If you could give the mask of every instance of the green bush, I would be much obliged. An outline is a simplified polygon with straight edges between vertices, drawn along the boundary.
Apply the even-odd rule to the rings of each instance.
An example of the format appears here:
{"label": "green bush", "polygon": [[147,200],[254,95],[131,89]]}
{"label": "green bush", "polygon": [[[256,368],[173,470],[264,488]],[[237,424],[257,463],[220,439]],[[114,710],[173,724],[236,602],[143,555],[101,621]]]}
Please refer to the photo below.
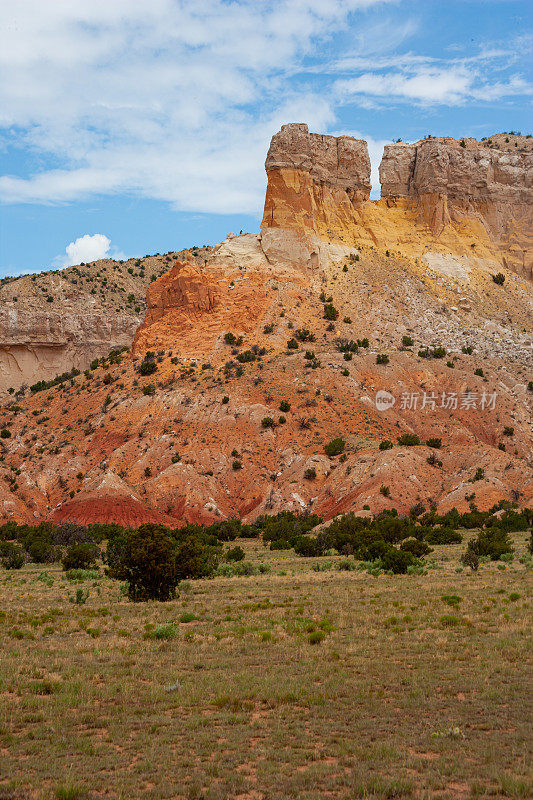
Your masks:
{"label": "green bush", "polygon": [[139,373],[144,376],[152,374],[157,370],[157,365],[154,361],[148,360],[144,360],[139,367]]}
{"label": "green bush", "polygon": [[[175,544],[168,531],[162,526],[151,523],[140,526],[137,530],[128,530],[123,535],[114,537],[109,541],[106,555],[108,566],[108,572],[111,577],[128,583],[128,597],[134,601],[142,601],[151,599],[163,601],[171,599],[175,594],[176,587],[181,577],[185,578],[191,576],[178,574]],[[189,572],[187,552],[182,553],[182,571]],[[194,560],[194,552],[189,560]]]}
{"label": "green bush", "polygon": [[236,546],[232,548],[229,548],[226,552],[225,556],[227,561],[231,561],[235,562],[244,560],[245,556],[245,552],[240,546]]}
{"label": "green bush", "polygon": [[389,357],[385,354],[378,354],[376,357],[376,363],[379,364],[388,364],[389,362]]}
{"label": "green bush", "polygon": [[417,557],[421,557],[430,553],[431,549],[426,543],[415,538],[409,538],[400,543],[400,549],[407,552],[411,553]]}
{"label": "green bush", "polygon": [[345,442],[341,436],[330,441],[324,448],[325,452],[330,458],[338,455],[344,451],[345,447]]}
{"label": "green bush", "polygon": [[489,528],[480,532],[477,537],[471,540],[468,544],[468,548],[476,552],[478,556],[487,557],[494,561],[500,560],[503,554],[509,553],[513,553],[513,547],[509,535],[503,530],[496,528]]}
{"label": "green bush", "polygon": [[99,553],[97,544],[88,542],[72,543],[67,549],[62,559],[63,570],[82,569],[88,569],[95,565]]}
{"label": "green bush", "polygon": [[382,568],[387,571],[391,571],[395,574],[406,574],[408,566],[414,565],[417,561],[413,554],[404,550],[400,550],[391,546],[384,553],[380,558],[382,563]]}
{"label": "green bush", "polygon": [[462,536],[458,531],[451,528],[443,526],[444,527],[439,527],[429,528],[427,532],[424,535],[424,539],[428,544],[435,545],[444,545],[458,543],[462,543]]}
{"label": "green bush", "polygon": [[433,438],[429,438],[426,442],[426,445],[429,447],[438,449],[442,447],[442,442],[441,438],[435,437],[431,437]]}
{"label": "green bush", "polygon": [[326,303],[324,306],[324,312],[323,317],[328,320],[333,321],[337,320],[339,313],[332,303]]}
{"label": "green bush", "polygon": [[396,438],[399,445],[404,446],[413,446],[420,445],[421,441],[417,434],[407,433],[400,436]]}
{"label": "green bush", "polygon": [[383,440],[379,445],[379,450],[383,451],[387,450],[392,449],[393,445],[391,441],[389,440]]}
{"label": "green bush", "polygon": [[0,565],[7,570],[19,569],[24,565],[25,559],[23,548],[18,544],[7,541],[0,541]]}

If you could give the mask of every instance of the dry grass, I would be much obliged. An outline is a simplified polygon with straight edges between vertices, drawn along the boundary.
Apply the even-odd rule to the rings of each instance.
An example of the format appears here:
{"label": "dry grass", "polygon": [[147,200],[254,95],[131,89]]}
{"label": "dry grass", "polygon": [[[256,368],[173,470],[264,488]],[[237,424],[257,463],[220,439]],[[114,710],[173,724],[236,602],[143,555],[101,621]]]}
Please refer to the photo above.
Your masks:
{"label": "dry grass", "polygon": [[[364,572],[313,571],[312,565],[340,559],[299,559],[292,553],[270,553],[258,542],[241,542],[251,561],[267,560],[273,566],[270,574],[189,582],[174,602],[130,604],[121,593],[119,584],[103,577],[71,585],[56,567],[43,572],[33,564],[16,573],[1,573],[0,798],[129,798],[277,800],[327,798],[408,798],[529,797],[528,716],[529,572],[516,560],[503,568],[485,563],[478,574],[456,571],[462,546],[435,548],[435,568],[420,576],[373,577]],[[80,585],[90,595],[84,604],[70,603]],[[525,552],[524,535],[515,536],[521,554]]]}

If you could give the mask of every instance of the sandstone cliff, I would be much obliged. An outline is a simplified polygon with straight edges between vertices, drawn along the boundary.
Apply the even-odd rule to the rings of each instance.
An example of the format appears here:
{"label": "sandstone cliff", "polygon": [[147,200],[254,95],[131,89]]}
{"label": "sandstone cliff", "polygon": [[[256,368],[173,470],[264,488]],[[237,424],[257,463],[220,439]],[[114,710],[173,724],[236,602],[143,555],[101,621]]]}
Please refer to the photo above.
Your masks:
{"label": "sandstone cliff", "polygon": [[286,247],[289,260],[298,260],[317,266],[320,260],[320,247],[315,241],[343,241],[343,232],[359,225],[361,204],[368,199],[370,192],[370,161],[366,142],[347,136],[336,137],[310,133],[306,124],[286,124],[272,139],[265,163],[268,179],[262,226],[264,252],[270,257],[272,249],[275,258]]}
{"label": "sandstone cliff", "polygon": [[273,138],[266,161],[268,182],[262,226],[263,248],[268,257],[274,252],[278,261],[284,248],[289,259],[317,265],[329,260],[326,244],[334,243],[346,246],[372,245],[384,250],[397,249],[407,256],[421,258],[428,253],[482,259],[488,269],[506,268],[532,279],[533,209],[533,140],[519,136],[495,136],[485,142],[468,139],[432,138],[413,144],[398,143],[386,146],[380,172],[383,199],[373,202],[368,200],[370,187],[370,164],[365,142],[344,136],[336,138],[309,133],[306,124],[285,125]]}
{"label": "sandstone cliff", "polygon": [[473,139],[429,138],[413,144],[398,143],[386,146],[380,169],[382,196],[392,203],[401,198],[410,198],[416,206],[420,217],[425,222],[433,236],[438,238],[447,225],[461,225],[472,219],[479,220],[502,255],[504,265],[527,277],[532,278],[533,210],[533,140],[514,136],[514,147],[503,148],[500,136],[497,143],[479,142]]}
{"label": "sandstone cliff", "polygon": [[[132,351],[49,389],[22,392],[0,405],[0,424],[9,434],[0,439],[0,519],[145,522],[158,521],[176,525],[290,510],[315,512],[328,518],[346,511],[396,509],[407,513],[414,503],[466,510],[473,497],[481,509],[504,499],[530,505],[533,498],[532,391],[533,298],[529,281],[504,266],[508,254],[487,221],[491,205],[503,202],[476,178],[459,208],[460,188],[452,189],[455,158],[476,160],[479,143],[443,144],[448,173],[445,179],[429,157],[410,159],[414,146],[395,145],[383,160],[384,199],[368,201],[368,160],[365,144],[309,134],[305,126],[287,126],[274,140],[267,162],[269,183],[264,224],[259,234],[229,235],[222,244],[198,255],[165,256],[168,272],[144,271],[148,286],[146,314],[135,335]],[[8,322],[23,348],[41,342],[47,352],[89,341],[108,341],[120,335],[127,286],[98,267],[87,288],[75,283],[76,273],[55,287],[63,312],[57,319],[57,301],[42,319],[44,293],[38,277],[21,302],[23,283],[9,283]],[[328,458],[324,446],[338,436],[346,442],[343,456]],[[506,195],[515,216],[528,176]],[[495,137],[486,149],[515,157],[514,146]],[[396,438],[405,432],[418,435],[421,444],[406,448]],[[443,440],[438,452],[424,444],[431,436]],[[141,357],[153,362],[150,375],[139,369]],[[381,391],[394,401],[383,408],[377,402]],[[505,285],[496,285],[491,274],[502,269]],[[436,207],[443,209],[441,226],[434,229]]]}
{"label": "sandstone cliff", "polygon": [[196,248],[192,251],[117,261],[109,259],[17,278],[5,278],[0,281],[0,396],[10,388],[17,389],[23,385],[30,385],[40,380],[49,380],[74,368],[84,370],[93,359],[109,354],[111,349],[130,346],[146,309],[147,286],[169,268],[172,259],[179,255],[196,263],[203,263],[211,248]]}

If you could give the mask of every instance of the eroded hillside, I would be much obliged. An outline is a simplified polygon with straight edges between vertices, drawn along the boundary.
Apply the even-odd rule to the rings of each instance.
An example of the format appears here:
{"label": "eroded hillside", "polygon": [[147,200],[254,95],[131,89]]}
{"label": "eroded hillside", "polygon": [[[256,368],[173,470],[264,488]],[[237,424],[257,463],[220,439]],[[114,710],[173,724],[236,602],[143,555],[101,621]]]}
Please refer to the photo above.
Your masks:
{"label": "eroded hillside", "polygon": [[129,346],[146,309],[146,289],[150,283],[167,270],[175,257],[187,257],[201,264],[210,249],[197,248],[193,250],[119,261],[108,259],[16,278],[5,278],[0,281],[0,398],[10,388],[17,389],[22,385],[29,386],[40,380],[48,380],[73,368],[84,370],[93,359],[106,354],[114,347]]}
{"label": "eroded hillside", "polygon": [[[520,270],[515,271],[480,208],[451,212],[441,231],[433,231],[424,217],[427,201],[395,194],[377,203],[368,202],[369,170],[364,143],[311,135],[300,124],[274,139],[267,162],[269,181],[261,233],[232,236],[211,250],[171,261],[169,270],[148,285],[146,312],[129,351],[117,352],[57,385],[19,393],[3,406],[0,418],[0,519],[114,521],[135,525],[153,519],[173,525],[239,516],[247,519],[285,509],[315,512],[328,518],[345,511],[409,510],[414,504],[466,510],[472,502],[485,509],[502,499],[530,505],[533,493],[531,408],[533,396],[531,283]],[[461,152],[472,150],[470,140],[441,146]],[[529,229],[522,225],[522,243]]]}

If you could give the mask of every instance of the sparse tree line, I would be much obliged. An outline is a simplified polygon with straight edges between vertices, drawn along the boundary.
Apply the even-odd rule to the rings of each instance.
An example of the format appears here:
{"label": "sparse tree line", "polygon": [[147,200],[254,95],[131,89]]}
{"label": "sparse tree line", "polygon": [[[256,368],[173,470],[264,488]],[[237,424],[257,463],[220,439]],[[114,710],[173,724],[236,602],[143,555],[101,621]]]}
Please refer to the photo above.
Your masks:
{"label": "sparse tree line", "polygon": [[[367,518],[348,513],[335,519],[327,526],[318,515],[300,515],[286,511],[273,516],[259,516],[252,525],[234,519],[206,525],[187,525],[176,530],[151,522],[136,529],[124,528],[117,524],[94,524],[86,527],[73,523],[55,524],[44,521],[34,526],[9,522],[0,527],[0,564],[6,569],[20,569],[26,561],[43,564],[61,562],[65,572],[95,568],[101,558],[110,577],[125,582],[129,598],[134,601],[167,600],[173,597],[180,580],[270,571],[267,563],[256,567],[244,561],[245,553],[239,545],[224,549],[225,544],[239,538],[261,539],[272,550],[294,550],[297,555],[311,557],[338,554],[366,563],[374,570],[382,570],[392,574],[419,573],[423,570],[423,557],[432,552],[431,545],[458,544],[464,539],[459,529],[479,529],[478,534],[470,540],[462,558],[463,564],[477,570],[481,559],[494,561],[512,557],[513,548],[509,533],[513,531],[529,531],[533,524],[533,509],[520,510],[510,502],[502,501],[487,511],[479,511],[473,503],[469,512],[459,513],[455,508],[440,516],[433,507],[427,512],[421,504],[414,506],[408,516],[399,516],[395,508]],[[530,531],[529,550],[533,554],[533,532]],[[355,568],[354,561],[349,560],[345,568]]]}

